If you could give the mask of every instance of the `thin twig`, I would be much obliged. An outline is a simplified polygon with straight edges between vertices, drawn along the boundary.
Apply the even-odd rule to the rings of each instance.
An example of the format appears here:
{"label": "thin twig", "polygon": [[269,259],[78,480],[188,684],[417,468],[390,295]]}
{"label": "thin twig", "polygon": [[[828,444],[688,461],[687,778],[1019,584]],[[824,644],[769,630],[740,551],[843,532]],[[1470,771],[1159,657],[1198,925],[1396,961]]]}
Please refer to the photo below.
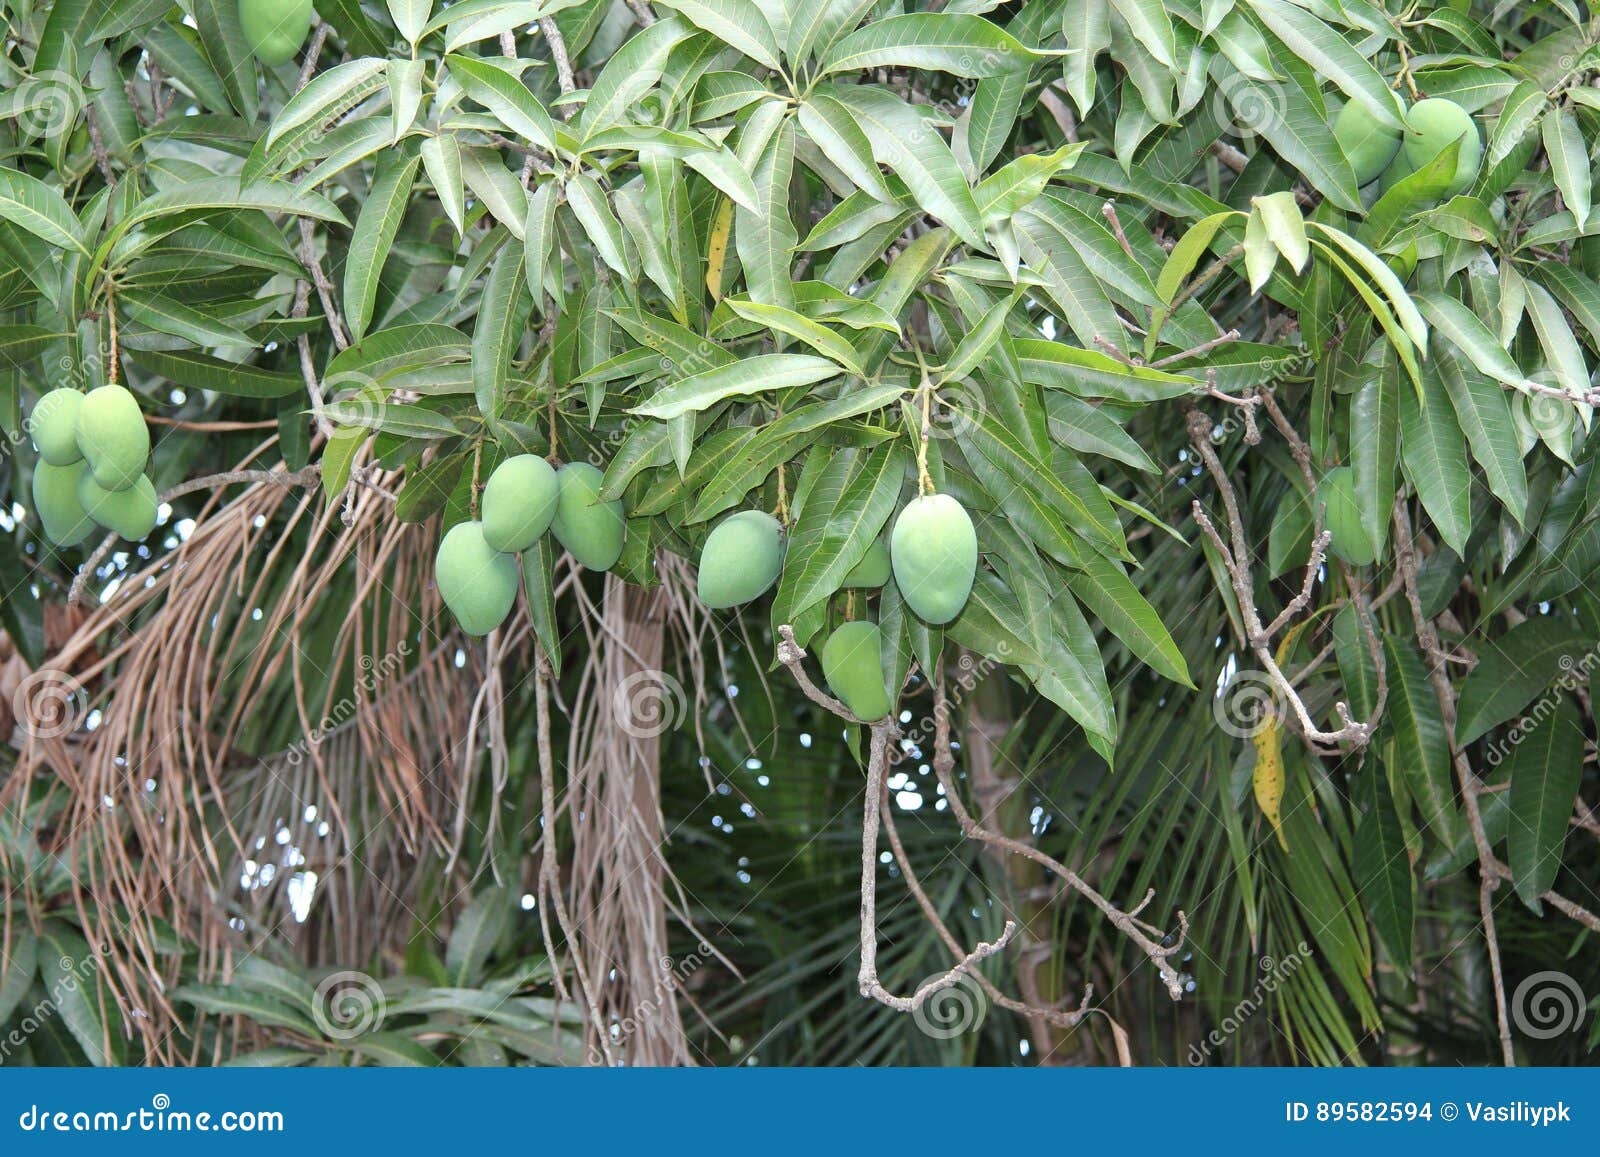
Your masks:
{"label": "thin twig", "polygon": [[878,866],[877,839],[882,791],[889,744],[899,731],[891,717],[872,725],[863,820],[860,913],[860,964],[858,972],[858,987],[861,994],[902,1012],[915,1012],[932,996],[955,985],[983,960],[1002,951],[1015,934],[1018,925],[1008,920],[996,942],[981,941],[950,969],[924,981],[910,997],[894,995],[883,987],[877,974],[876,881]]}
{"label": "thin twig", "polygon": [[[1378,682],[1373,710],[1365,721],[1354,720],[1345,701],[1334,703],[1342,727],[1326,732],[1315,722],[1300,695],[1277,661],[1271,644],[1274,635],[1309,604],[1330,536],[1322,532],[1319,518],[1302,589],[1270,625],[1263,625],[1255,599],[1255,585],[1238,497],[1210,440],[1212,420],[1198,409],[1191,409],[1188,419],[1189,438],[1213,479],[1223,505],[1231,542],[1224,539],[1197,499],[1192,506],[1193,516],[1218,552],[1233,587],[1247,644],[1283,699],[1288,703],[1306,742],[1332,747],[1347,745],[1357,749],[1369,742],[1384,708],[1388,685],[1380,648],[1364,609],[1361,617],[1377,667]],[[1276,407],[1262,395],[1270,414]],[[1299,453],[1292,442],[1291,452]]]}
{"label": "thin twig", "polygon": [[[265,483],[291,487],[316,484],[321,478],[321,464],[312,464],[295,473],[278,470],[247,470],[229,471],[188,480],[175,486],[158,496],[158,503],[165,504],[188,493],[241,483]],[[90,577],[97,571],[120,537],[114,532],[104,538],[76,574],[69,590],[68,605],[77,605],[81,600]]]}

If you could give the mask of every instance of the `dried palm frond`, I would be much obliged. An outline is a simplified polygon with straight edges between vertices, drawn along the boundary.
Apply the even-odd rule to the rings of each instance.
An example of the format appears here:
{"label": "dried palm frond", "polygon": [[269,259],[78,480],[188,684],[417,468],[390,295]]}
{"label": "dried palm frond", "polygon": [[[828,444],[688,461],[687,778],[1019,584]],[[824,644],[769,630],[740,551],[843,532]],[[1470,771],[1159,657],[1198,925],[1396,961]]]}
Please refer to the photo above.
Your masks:
{"label": "dried palm frond", "polygon": [[396,521],[379,485],[356,487],[342,513],[311,491],[257,480],[224,504],[214,495],[196,517],[192,534],[143,569],[122,575],[49,661],[85,691],[88,727],[71,736],[27,740],[6,791],[21,792],[44,769],[58,775],[73,797],[55,849],[84,868],[79,913],[105,950],[126,1023],[143,1038],[147,1060],[181,1060],[181,1046],[169,1042],[175,1019],[163,993],[176,979],[180,961],[167,950],[172,932],[200,946],[202,976],[295,923],[289,906],[264,903],[295,880],[319,890],[316,918],[298,932],[316,957],[358,959],[404,948],[422,858],[450,847],[451,812],[461,804],[480,752],[458,750],[482,673],[473,650],[433,632],[439,598],[427,580],[431,535]]}

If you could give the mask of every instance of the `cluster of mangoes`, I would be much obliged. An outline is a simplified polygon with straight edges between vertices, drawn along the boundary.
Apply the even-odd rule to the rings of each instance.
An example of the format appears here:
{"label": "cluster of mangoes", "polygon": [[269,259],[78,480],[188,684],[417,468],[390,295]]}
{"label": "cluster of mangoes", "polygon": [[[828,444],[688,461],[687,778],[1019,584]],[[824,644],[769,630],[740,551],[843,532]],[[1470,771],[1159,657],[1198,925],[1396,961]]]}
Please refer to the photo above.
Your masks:
{"label": "cluster of mangoes", "polygon": [[[892,573],[904,601],[916,615],[933,626],[951,622],[964,608],[976,577],[977,541],[971,517],[953,496],[932,493],[915,498],[897,516],[888,544],[876,539],[862,560],[844,577],[844,589],[869,589],[884,586]],[[726,609],[750,602],[767,591],[779,578],[785,555],[785,533],[778,520],[761,511],[741,511],[722,521],[709,535],[700,555],[697,584],[699,599],[712,609]],[[851,620],[834,631],[823,645],[821,658],[824,674],[837,697],[861,720],[879,720],[891,711],[893,697],[885,684],[881,660],[882,636],[876,623]]]}
{"label": "cluster of mangoes", "polygon": [[1454,142],[1460,142],[1455,174],[1443,194],[1447,199],[1465,191],[1478,174],[1482,155],[1481,137],[1473,117],[1457,103],[1445,98],[1426,98],[1411,106],[1406,114],[1404,131],[1397,131],[1381,123],[1355,101],[1348,101],[1334,120],[1333,133],[1361,186],[1377,181],[1380,194],[1429,163]]}
{"label": "cluster of mangoes", "polygon": [[543,458],[524,453],[504,460],[492,473],[481,495],[480,519],[458,523],[442,539],[435,559],[435,580],[442,597],[463,630],[472,636],[484,636],[504,622],[515,601],[519,570],[516,556],[532,547],[548,530],[577,561],[592,570],[607,571],[621,558],[625,533],[622,502],[599,500],[602,472],[586,462],[571,462],[556,470]]}
{"label": "cluster of mangoes", "polygon": [[48,538],[59,546],[76,546],[94,534],[97,525],[133,541],[145,538],[156,525],[159,503],[152,481],[144,474],[150,451],[149,431],[136,397],[122,385],[106,384],[85,394],[68,386],[45,393],[34,407],[29,428],[40,455],[33,475],[33,501]]}
{"label": "cluster of mangoes", "polygon": [[240,28],[250,49],[265,66],[276,67],[290,61],[299,50],[310,28],[313,15],[313,0],[238,0],[238,11]]}

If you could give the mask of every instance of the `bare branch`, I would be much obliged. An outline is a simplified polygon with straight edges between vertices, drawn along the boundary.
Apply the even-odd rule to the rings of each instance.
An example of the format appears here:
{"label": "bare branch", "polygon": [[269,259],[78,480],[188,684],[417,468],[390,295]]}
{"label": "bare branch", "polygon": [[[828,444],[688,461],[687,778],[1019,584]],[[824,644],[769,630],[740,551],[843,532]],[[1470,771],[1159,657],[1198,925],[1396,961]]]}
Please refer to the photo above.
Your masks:
{"label": "bare branch", "polygon": [[[1145,954],[1157,971],[1172,1000],[1181,1000],[1185,982],[1171,962],[1181,952],[1188,932],[1187,917],[1181,910],[1177,912],[1178,930],[1173,936],[1165,934],[1120,909],[1064,864],[1036,848],[987,829],[975,820],[963,801],[954,777],[954,761],[950,739],[949,709],[941,672],[934,682],[935,752],[932,765],[964,834],[992,846],[1034,860],[1056,875],[1068,888],[1083,896],[1109,919],[1113,925]],[[1148,895],[1134,912],[1142,911],[1150,899]]]}
{"label": "bare branch", "polygon": [[860,918],[860,964],[857,983],[861,994],[903,1012],[914,1012],[932,996],[955,985],[983,960],[1002,951],[1016,933],[1015,921],[1008,921],[996,942],[980,942],[949,970],[925,981],[908,997],[894,995],[883,987],[877,974],[876,881],[878,866],[877,837],[889,743],[899,730],[891,718],[872,725],[863,819]]}
{"label": "bare branch", "polygon": [[836,715],[850,722],[863,723],[840,701],[827,694],[814,684],[805,670],[803,662],[807,652],[796,643],[792,626],[785,624],[778,627],[780,639],[777,651],[777,660],[790,671],[802,691],[808,699]]}
{"label": "bare branch", "polygon": [[[1343,726],[1334,731],[1321,729],[1277,660],[1271,644],[1273,637],[1309,604],[1330,536],[1320,530],[1320,516],[1301,591],[1269,625],[1263,625],[1255,599],[1255,585],[1239,500],[1210,439],[1211,419],[1198,409],[1192,409],[1187,420],[1191,442],[1215,482],[1224,508],[1231,542],[1225,540],[1197,500],[1193,505],[1194,518],[1217,550],[1231,581],[1248,645],[1291,711],[1306,742],[1331,747],[1347,745],[1357,749],[1369,742],[1386,703],[1387,681],[1380,651],[1374,651],[1378,675],[1376,700],[1368,720],[1354,721],[1345,702],[1334,704]],[[1281,415],[1267,393],[1259,395],[1270,414]],[[1368,627],[1370,645],[1377,640]]]}

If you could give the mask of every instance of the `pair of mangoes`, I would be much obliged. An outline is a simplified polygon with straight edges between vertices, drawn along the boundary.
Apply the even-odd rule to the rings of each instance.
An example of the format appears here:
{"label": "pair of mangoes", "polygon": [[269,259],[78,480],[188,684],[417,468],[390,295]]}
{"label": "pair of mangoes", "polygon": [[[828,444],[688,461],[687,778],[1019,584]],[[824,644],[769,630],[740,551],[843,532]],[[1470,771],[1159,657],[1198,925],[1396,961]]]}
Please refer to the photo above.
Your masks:
{"label": "pair of mangoes", "polygon": [[[969,597],[976,571],[977,549],[974,526],[961,504],[949,495],[926,495],[909,502],[897,519],[888,544],[876,539],[842,582],[845,589],[881,588],[893,573],[902,595],[915,613],[931,624],[947,623],[958,615]],[[750,602],[770,589],[779,577],[785,556],[785,531],[775,518],[761,511],[742,511],[727,518],[710,533],[700,555],[697,586],[700,600],[712,609],[726,609]]]}
{"label": "pair of mangoes", "polygon": [[1477,175],[1482,157],[1482,141],[1473,117],[1456,102],[1443,98],[1428,98],[1414,104],[1405,115],[1406,129],[1399,132],[1381,123],[1355,101],[1348,101],[1335,119],[1332,133],[1351,166],[1360,186],[1381,179],[1381,189],[1388,187],[1421,168],[1457,140],[1461,142],[1454,176],[1444,192],[1445,199],[1466,191]]}
{"label": "pair of mangoes", "polygon": [[523,454],[505,460],[493,471],[481,497],[481,521],[460,522],[445,535],[436,554],[435,578],[441,595],[464,631],[479,637],[501,625],[514,605],[518,579],[517,554],[532,547],[547,530],[586,568],[608,571],[621,557],[626,529],[621,501],[599,501],[602,472],[588,463],[574,462],[555,470],[541,457]]}
{"label": "pair of mangoes", "polygon": [[[702,549],[698,567],[697,590],[700,600],[710,609],[727,609],[748,603],[764,594],[779,579],[786,550],[786,532],[777,519],[763,512],[750,510],[734,513],[712,530]],[[842,585],[844,589],[869,589],[881,587],[889,580],[891,569],[889,549],[880,538],[872,543],[863,559],[846,575]]]}
{"label": "pair of mangoes", "polygon": [[290,61],[299,50],[309,31],[313,15],[313,0],[239,0],[238,9],[240,28],[251,50],[264,65],[276,67]]}
{"label": "pair of mangoes", "polygon": [[[902,510],[891,533],[889,556],[897,586],[907,605],[921,618],[932,624],[947,623],[958,616],[968,600],[976,574],[977,548],[975,531],[969,515],[957,500],[947,495],[921,495]],[[883,663],[883,635],[875,623],[851,620],[837,628],[822,645],[821,664],[829,687],[854,716],[868,723],[880,720],[893,711],[896,693],[886,684]]]}
{"label": "pair of mangoes", "polygon": [[121,385],[107,384],[85,394],[66,386],[46,393],[35,406],[29,426],[40,455],[33,478],[34,503],[49,538],[59,546],[74,546],[87,539],[98,525],[133,540],[145,538],[156,524],[159,502],[153,484],[143,473],[151,450],[148,429],[136,397]]}

